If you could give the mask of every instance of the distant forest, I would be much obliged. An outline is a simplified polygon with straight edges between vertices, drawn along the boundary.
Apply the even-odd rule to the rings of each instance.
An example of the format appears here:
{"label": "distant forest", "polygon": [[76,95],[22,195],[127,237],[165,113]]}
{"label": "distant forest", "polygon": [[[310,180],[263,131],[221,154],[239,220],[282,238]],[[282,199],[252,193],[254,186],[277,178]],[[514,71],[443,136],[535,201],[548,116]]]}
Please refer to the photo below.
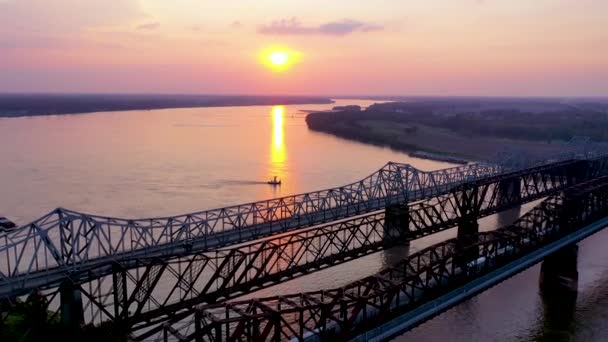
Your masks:
{"label": "distant forest", "polygon": [[353,108],[328,113],[309,115],[307,122],[311,129],[331,132],[340,125],[341,135],[348,135],[346,127],[356,125],[358,121],[367,120],[385,121],[410,125],[414,131],[417,125],[421,125],[449,130],[463,136],[484,136],[522,140],[549,141],[561,140],[565,141],[576,136],[586,136],[595,141],[608,141],[608,100],[602,99],[561,100],[557,99],[465,99],[444,98],[440,99],[413,100],[406,102],[394,102],[375,104],[364,110]]}
{"label": "distant forest", "polygon": [[110,111],[141,110],[172,108],[208,107],[229,106],[266,105],[289,104],[325,104],[333,102],[328,98],[317,97],[283,96],[244,96],[236,95],[232,96],[210,95],[125,95],[103,94],[0,94],[0,117],[11,117],[45,115],[70,114]]}

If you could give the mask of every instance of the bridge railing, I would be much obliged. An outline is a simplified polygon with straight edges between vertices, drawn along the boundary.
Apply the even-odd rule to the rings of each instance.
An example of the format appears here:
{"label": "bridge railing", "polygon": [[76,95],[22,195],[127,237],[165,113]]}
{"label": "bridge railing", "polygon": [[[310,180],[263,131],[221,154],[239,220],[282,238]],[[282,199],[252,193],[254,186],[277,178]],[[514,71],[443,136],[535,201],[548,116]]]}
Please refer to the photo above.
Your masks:
{"label": "bridge railing", "polygon": [[142,255],[157,253],[164,248],[209,248],[251,239],[268,234],[329,221],[353,215],[381,209],[389,205],[434,196],[462,183],[502,173],[503,167],[484,164],[472,164],[435,171],[421,171],[409,165],[390,162],[373,174],[359,181],[341,187],[177,216],[145,219],[127,219],[98,216],[60,208],[29,224],[7,233],[0,234],[0,280],[19,275],[44,271],[56,267],[78,268],[82,264],[96,259],[111,258],[122,253],[138,253]]}

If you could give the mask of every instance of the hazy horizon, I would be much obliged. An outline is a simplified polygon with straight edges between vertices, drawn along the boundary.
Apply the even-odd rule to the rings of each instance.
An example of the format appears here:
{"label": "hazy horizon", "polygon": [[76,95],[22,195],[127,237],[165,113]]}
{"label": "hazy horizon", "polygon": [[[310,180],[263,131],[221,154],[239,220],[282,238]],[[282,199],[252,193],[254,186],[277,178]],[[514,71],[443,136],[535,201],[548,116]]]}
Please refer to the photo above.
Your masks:
{"label": "hazy horizon", "polygon": [[[241,94],[348,96],[463,96],[608,97],[608,35],[604,26],[608,2],[597,0],[571,2],[558,0],[516,1],[458,0],[450,1],[431,0],[423,3],[411,0],[353,1],[339,0],[329,3],[318,0],[288,3],[276,0],[227,2],[142,0],[81,1],[71,0],[0,0],[0,74],[0,92],[117,93],[200,94],[226,95]],[[273,58],[274,69],[264,62]]]}
{"label": "hazy horizon", "polygon": [[603,96],[599,95],[595,96],[580,95],[528,95],[441,95],[427,94],[415,95],[401,94],[403,95],[393,94],[320,94],[312,93],[308,94],[288,93],[205,93],[180,93],[158,92],[139,92],[135,91],[129,92],[67,92],[37,91],[1,91],[0,96],[13,95],[70,96],[75,95],[90,96],[94,96],[98,95],[103,96],[167,96],[233,97],[290,97],[338,99],[397,99],[419,98],[422,99],[427,98],[431,99],[434,98],[493,99],[585,99],[608,100],[608,95]]}

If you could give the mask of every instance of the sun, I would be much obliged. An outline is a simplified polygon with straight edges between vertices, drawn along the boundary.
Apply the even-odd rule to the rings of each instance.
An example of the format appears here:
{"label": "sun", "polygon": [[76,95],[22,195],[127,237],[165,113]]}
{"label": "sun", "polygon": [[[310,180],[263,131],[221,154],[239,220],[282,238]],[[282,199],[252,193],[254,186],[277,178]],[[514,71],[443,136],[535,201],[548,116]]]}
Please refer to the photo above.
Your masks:
{"label": "sun", "polygon": [[287,64],[289,60],[289,56],[287,52],[283,51],[278,51],[270,54],[269,58],[271,63],[278,66]]}
{"label": "sun", "polygon": [[288,70],[295,64],[299,61],[300,57],[300,53],[294,50],[285,47],[273,46],[274,47],[269,47],[261,51],[259,56],[262,64],[263,64],[271,70],[277,72],[283,72]]}

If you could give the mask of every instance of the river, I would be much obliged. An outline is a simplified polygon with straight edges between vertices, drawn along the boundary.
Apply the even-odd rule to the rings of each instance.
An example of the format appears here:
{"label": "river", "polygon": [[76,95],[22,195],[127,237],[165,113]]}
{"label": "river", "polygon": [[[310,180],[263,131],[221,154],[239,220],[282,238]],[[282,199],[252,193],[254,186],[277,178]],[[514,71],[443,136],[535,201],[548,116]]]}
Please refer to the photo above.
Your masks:
{"label": "river", "polygon": [[[419,159],[388,149],[345,140],[307,129],[302,110],[327,109],[334,105],[358,104],[366,106],[374,102],[359,100],[338,100],[332,105],[303,105],[173,109],[16,118],[0,118],[0,215],[24,224],[58,207],[111,216],[132,218],[173,215],[338,186],[363,178],[389,161],[409,163],[420,169],[431,170],[453,166],[447,163]],[[537,283],[539,270],[536,266],[465,302],[396,339],[400,341],[432,341],[553,340],[558,339],[588,341],[607,335],[608,288],[602,285],[608,277],[608,253],[603,248],[608,242],[608,233],[602,232],[582,242],[579,254],[579,295],[573,305],[548,305],[539,297]],[[259,291],[246,297],[313,290],[340,286],[370,274],[398,261],[409,253],[455,235],[454,229],[412,242],[410,246],[377,253]],[[516,210],[481,220],[481,229],[489,230],[509,222],[532,206],[528,205]],[[276,176],[284,183],[279,187],[269,186],[264,182]]]}

